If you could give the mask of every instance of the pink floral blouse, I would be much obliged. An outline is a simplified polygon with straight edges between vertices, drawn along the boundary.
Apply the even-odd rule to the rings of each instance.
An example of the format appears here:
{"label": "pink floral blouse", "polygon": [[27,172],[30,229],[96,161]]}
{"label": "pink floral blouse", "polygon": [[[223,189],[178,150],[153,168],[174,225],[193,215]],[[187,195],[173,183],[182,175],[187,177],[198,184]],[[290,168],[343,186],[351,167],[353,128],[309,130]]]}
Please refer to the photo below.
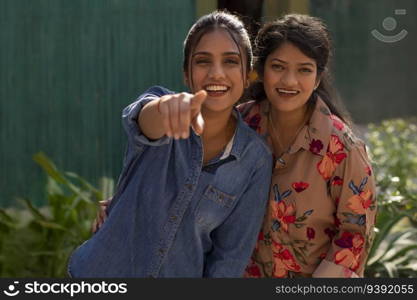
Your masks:
{"label": "pink floral blouse", "polygon": [[[324,102],[319,99],[308,123],[299,133],[291,147],[289,152],[283,155],[281,160],[276,160],[275,168],[273,172],[269,203],[262,228],[251,261],[246,270],[245,277],[363,277],[364,266],[372,242],[376,211],[375,185],[371,167],[364,143],[353,135],[350,129],[337,117],[332,115]],[[265,101],[258,103],[252,101],[241,105],[239,109],[243,114],[246,122],[272,145],[267,130],[269,102]]]}

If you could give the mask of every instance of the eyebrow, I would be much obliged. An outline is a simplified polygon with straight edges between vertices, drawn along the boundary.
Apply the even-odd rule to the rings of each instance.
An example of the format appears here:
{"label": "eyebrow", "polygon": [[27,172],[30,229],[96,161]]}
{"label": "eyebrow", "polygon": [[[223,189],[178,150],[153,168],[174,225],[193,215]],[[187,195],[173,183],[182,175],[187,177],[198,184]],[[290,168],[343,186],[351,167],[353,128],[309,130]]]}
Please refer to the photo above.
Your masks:
{"label": "eyebrow", "polygon": [[[305,63],[300,63],[297,65],[308,66],[314,67],[314,64],[309,62],[303,62]],[[272,61],[276,61],[280,62],[284,64],[288,64],[287,62],[277,58],[273,58]]]}
{"label": "eyebrow", "polygon": [[[239,52],[229,51],[227,52],[222,53],[222,56],[235,55],[240,56],[240,53]],[[212,54],[213,53],[202,51],[198,52],[197,52],[192,55],[193,57],[197,55],[207,55],[211,56]]]}

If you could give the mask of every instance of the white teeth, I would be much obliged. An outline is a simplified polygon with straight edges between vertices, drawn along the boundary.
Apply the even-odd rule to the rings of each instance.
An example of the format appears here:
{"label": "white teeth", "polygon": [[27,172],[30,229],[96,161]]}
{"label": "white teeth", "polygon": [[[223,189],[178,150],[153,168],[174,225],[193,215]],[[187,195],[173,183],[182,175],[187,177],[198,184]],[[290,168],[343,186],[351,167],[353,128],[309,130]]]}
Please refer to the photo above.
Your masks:
{"label": "white teeth", "polygon": [[287,90],[283,89],[279,89],[277,90],[281,93],[293,94],[297,94],[298,92],[299,91]]}
{"label": "white teeth", "polygon": [[227,91],[228,87],[227,86],[219,85],[208,85],[210,86],[206,86],[205,89],[207,91],[211,91],[215,92],[219,91],[223,92]]}

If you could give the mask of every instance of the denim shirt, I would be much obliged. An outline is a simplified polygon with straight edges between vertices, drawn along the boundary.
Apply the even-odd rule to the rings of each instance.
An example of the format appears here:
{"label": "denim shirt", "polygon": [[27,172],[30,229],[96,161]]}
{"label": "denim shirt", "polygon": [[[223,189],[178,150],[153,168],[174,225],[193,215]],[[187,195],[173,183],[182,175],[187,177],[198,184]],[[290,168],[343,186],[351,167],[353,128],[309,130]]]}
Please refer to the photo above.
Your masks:
{"label": "denim shirt", "polygon": [[172,92],[157,86],[149,89],[135,102],[124,109],[122,118],[124,127],[128,136],[128,145],[124,160],[124,166],[120,176],[116,193],[108,210],[108,217],[98,232],[80,246],[72,254],[67,268],[71,277],[241,277],[252,253],[265,211],[272,172],[272,158],[269,148],[257,134],[244,123],[236,110],[237,126],[230,155],[223,159],[219,156],[203,167],[203,151],[201,138],[191,130],[189,139],[176,140],[165,136],[158,140],[149,140],[142,133],[137,124],[138,115],[143,106],[150,101]]}

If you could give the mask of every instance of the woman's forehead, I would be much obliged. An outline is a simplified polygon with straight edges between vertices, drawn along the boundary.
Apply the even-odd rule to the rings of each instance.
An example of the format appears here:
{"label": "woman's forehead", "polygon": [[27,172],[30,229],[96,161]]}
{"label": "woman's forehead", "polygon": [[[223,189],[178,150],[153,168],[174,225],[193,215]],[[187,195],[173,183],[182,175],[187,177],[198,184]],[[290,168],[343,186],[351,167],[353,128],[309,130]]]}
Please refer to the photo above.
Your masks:
{"label": "woman's forehead", "polygon": [[235,53],[239,55],[240,52],[238,46],[234,40],[229,32],[225,29],[217,28],[202,35],[194,49],[194,54],[198,52],[205,52],[214,54],[215,53],[227,53],[225,52]]}

